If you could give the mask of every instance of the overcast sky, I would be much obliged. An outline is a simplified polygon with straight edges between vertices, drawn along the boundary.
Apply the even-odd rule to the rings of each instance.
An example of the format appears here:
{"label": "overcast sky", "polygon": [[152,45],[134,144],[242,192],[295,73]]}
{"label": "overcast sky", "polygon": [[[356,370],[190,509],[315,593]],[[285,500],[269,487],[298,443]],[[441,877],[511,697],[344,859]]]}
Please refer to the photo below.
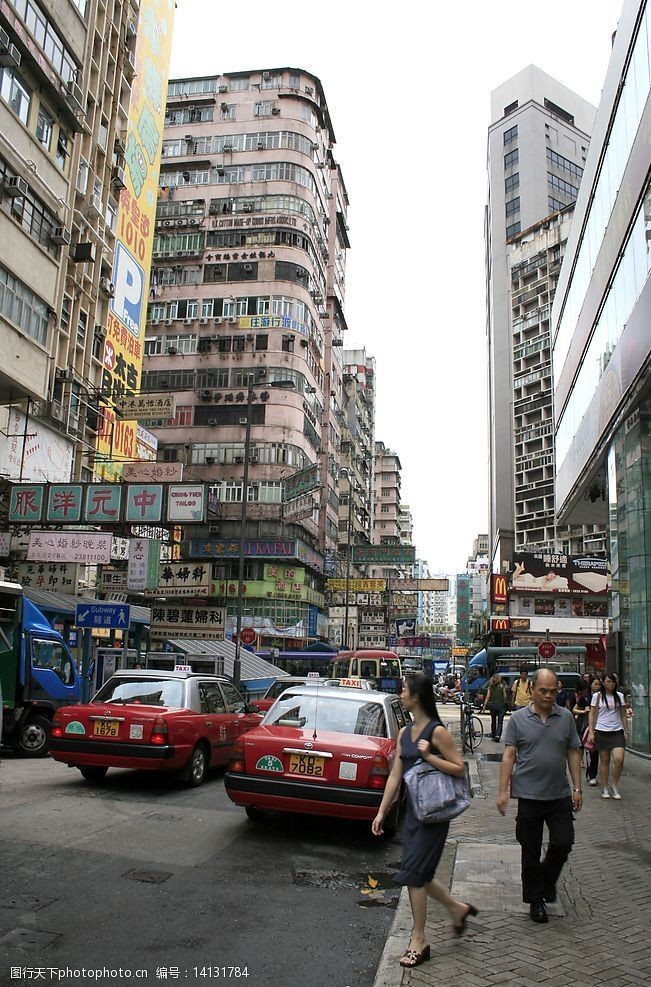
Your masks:
{"label": "overcast sky", "polygon": [[316,73],[323,84],[337,140],[334,153],[342,168],[350,200],[346,347],[364,347],[377,361],[376,439],[398,452],[403,470],[402,497],[413,509],[416,551],[436,572],[463,572],[475,535],[487,529],[487,425],[483,212],[486,196],[485,153],[491,90],[532,62],[597,106],[622,0],[548,0],[542,5],[490,0],[456,3],[331,1],[323,4],[287,4],[255,1],[226,4],[211,0],[177,0],[171,77],[290,66]]}

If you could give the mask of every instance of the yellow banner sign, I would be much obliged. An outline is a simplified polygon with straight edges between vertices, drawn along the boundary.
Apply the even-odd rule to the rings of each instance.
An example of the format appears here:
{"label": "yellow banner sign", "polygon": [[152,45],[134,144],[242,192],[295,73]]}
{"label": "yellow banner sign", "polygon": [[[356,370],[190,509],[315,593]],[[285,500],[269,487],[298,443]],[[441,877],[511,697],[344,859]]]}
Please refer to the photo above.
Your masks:
{"label": "yellow banner sign", "polygon": [[174,0],[141,0],[135,51],[135,76],[133,81],[125,144],[125,187],[120,196],[110,302],[101,381],[102,409],[97,445],[98,460],[97,473],[103,479],[120,478],[121,461],[137,459],[137,422],[122,420],[115,411],[123,400],[138,391],[142,365],[151,258],[158,191],[158,177],[173,26]]}
{"label": "yellow banner sign", "polygon": [[[349,592],[383,592],[386,588],[386,579],[363,579],[355,578],[348,581],[348,586]],[[346,580],[338,578],[329,578],[327,581],[327,589],[330,591],[346,591]]]}

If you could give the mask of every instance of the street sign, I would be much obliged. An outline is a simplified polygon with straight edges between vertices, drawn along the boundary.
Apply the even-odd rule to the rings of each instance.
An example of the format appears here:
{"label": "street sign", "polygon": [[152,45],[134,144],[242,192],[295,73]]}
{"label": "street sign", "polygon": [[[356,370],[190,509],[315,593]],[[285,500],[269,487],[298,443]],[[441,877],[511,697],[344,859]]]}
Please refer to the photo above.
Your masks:
{"label": "street sign", "polygon": [[550,660],[554,658],[556,654],[556,647],[554,643],[550,641],[544,641],[539,644],[538,649],[539,657],[545,660]]}
{"label": "street sign", "polygon": [[250,645],[254,643],[257,637],[256,633],[254,629],[249,627],[243,627],[240,632],[240,639],[243,645]]}
{"label": "street sign", "polygon": [[129,627],[130,621],[130,606],[126,604],[101,602],[102,603],[92,603],[78,602],[76,606],[76,618],[75,623],[78,628],[95,628],[124,629]]}

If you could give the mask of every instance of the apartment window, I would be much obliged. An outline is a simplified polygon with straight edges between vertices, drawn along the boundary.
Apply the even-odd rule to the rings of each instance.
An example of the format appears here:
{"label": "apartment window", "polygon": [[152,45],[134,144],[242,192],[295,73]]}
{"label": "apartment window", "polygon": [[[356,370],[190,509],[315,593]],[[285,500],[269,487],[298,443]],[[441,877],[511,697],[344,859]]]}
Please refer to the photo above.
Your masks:
{"label": "apartment window", "polygon": [[221,120],[236,120],[236,104],[232,104],[222,103],[220,107],[220,116]]}
{"label": "apartment window", "polygon": [[544,100],[544,106],[554,114],[562,119],[570,125],[574,125],[574,116],[550,100],[546,98]]}
{"label": "apartment window", "polygon": [[167,421],[167,425],[180,427],[191,426],[193,422],[193,406],[178,406],[176,410],[176,414],[174,418]]}
{"label": "apartment window", "polygon": [[264,117],[271,116],[272,106],[272,102],[267,100],[265,101],[259,101],[254,104],[254,116],[260,117]]}
{"label": "apartment window", "polygon": [[228,80],[228,87],[230,92],[248,91],[250,84],[250,80],[248,76],[244,77],[232,78]]}
{"label": "apartment window", "polygon": [[566,195],[571,197],[572,200],[576,199],[578,192],[578,188],[570,183],[549,172],[548,171],[547,178],[548,186],[553,189]]}
{"label": "apartment window", "polygon": [[518,135],[518,127],[519,126],[515,125],[504,132],[503,141],[505,145],[517,139]]}
{"label": "apartment window", "polygon": [[511,191],[519,187],[519,172],[505,178],[505,192]]}
{"label": "apartment window", "polygon": [[581,180],[583,173],[583,168],[548,147],[546,150],[547,161],[558,168],[563,170],[575,178]]}
{"label": "apartment window", "polygon": [[504,155],[504,168],[507,169],[519,163],[519,152],[517,148]]}
{"label": "apartment window", "polygon": [[515,223],[506,227],[506,238],[507,240],[521,232],[521,223],[519,221]]}
{"label": "apartment window", "polygon": [[264,334],[260,334],[255,336],[255,350],[259,351],[268,350],[268,335]]}
{"label": "apartment window", "polygon": [[13,276],[4,268],[0,267],[0,312],[10,321],[43,346],[47,337],[48,311],[47,304],[36,295],[21,281]]}
{"label": "apartment window", "polygon": [[568,204],[551,196],[548,196],[548,207],[551,212],[559,211],[566,208]]}
{"label": "apartment window", "polygon": [[31,97],[31,92],[18,73],[14,70],[3,67],[0,71],[0,95],[15,115],[20,119],[23,124],[27,124]]}
{"label": "apartment window", "polygon": [[256,301],[256,315],[269,315],[270,311],[270,298],[266,297],[258,297]]}
{"label": "apartment window", "polygon": [[68,157],[70,152],[70,140],[63,130],[59,129],[59,133],[57,141],[56,160],[59,166],[62,170],[66,169]]}
{"label": "apartment window", "polygon": [[144,351],[145,356],[153,356],[162,354],[163,338],[161,337],[146,337]]}
{"label": "apartment window", "polygon": [[36,136],[38,141],[44,146],[47,151],[51,150],[52,137],[54,121],[52,117],[41,103],[39,109],[36,126]]}
{"label": "apartment window", "polygon": [[242,336],[233,337],[232,344],[232,352],[240,352],[244,351],[245,347],[245,338]]}
{"label": "apartment window", "polygon": [[278,89],[282,84],[282,75],[267,72],[262,75],[260,88],[263,90],[268,89]]}
{"label": "apartment window", "polygon": [[506,215],[507,217],[512,215],[519,211],[520,207],[520,197],[518,196],[506,202],[505,207]]}
{"label": "apartment window", "polygon": [[174,335],[166,337],[166,350],[174,349],[179,353],[188,355],[196,353],[197,349],[197,336],[184,334],[185,335]]}
{"label": "apartment window", "polygon": [[504,108],[504,116],[508,115],[513,112],[518,108],[518,100],[515,100]]}

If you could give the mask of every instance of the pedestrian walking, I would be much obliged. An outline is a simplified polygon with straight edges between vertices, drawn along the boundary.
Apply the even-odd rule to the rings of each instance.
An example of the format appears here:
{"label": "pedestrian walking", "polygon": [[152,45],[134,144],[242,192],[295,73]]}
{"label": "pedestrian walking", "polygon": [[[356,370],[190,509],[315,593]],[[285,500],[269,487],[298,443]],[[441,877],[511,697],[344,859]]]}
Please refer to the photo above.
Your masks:
{"label": "pedestrian walking", "polygon": [[[533,922],[546,923],[548,919],[545,903],[556,901],[556,884],[574,843],[573,812],[578,812],[582,806],[580,741],[577,734],[572,713],[555,702],[559,687],[558,677],[552,669],[540,668],[534,673],[531,685],[531,704],[512,713],[504,737],[505,748],[500,769],[497,809],[505,816],[510,793],[518,802],[516,822],[516,838],[521,846],[521,865],[523,901],[530,904],[530,916]],[[549,829],[549,840],[546,855],[541,862],[541,853],[544,823]],[[568,766],[572,781],[571,792],[567,776]]]}
{"label": "pedestrian walking", "polygon": [[501,738],[506,705],[506,690],[500,674],[496,673],[491,677],[484,702],[483,710],[488,709],[491,719],[491,739],[495,742],[499,742]]}
{"label": "pedestrian walking", "polygon": [[[623,767],[628,731],[628,716],[623,695],[618,691],[616,677],[612,674],[607,674],[600,685],[600,690],[592,696],[589,718],[589,738],[596,746],[599,757],[599,778],[602,789],[601,798],[610,799],[620,800],[621,796],[618,787]],[[609,774],[612,758],[612,782],[609,789]]]}
{"label": "pedestrian walking", "polygon": [[[583,745],[583,737],[589,726],[589,713],[592,696],[601,689],[601,681],[597,678],[593,678],[588,691],[585,685],[583,677],[577,688],[575,705],[572,711],[574,715],[578,734]],[[584,755],[586,763],[586,777],[589,785],[593,787],[597,785],[598,763],[599,759],[597,750],[593,743],[588,747],[584,747]]]}
{"label": "pedestrian walking", "polygon": [[[465,930],[467,918],[478,913],[474,906],[457,900],[450,895],[443,884],[435,879],[435,873],[443,851],[450,822],[423,824],[417,820],[408,801],[403,833],[403,856],[401,868],[394,877],[395,884],[407,885],[413,919],[413,926],[409,944],[400,962],[402,967],[413,968],[430,959],[430,947],[425,938],[428,895],[446,908],[452,918],[454,934],[461,936]],[[401,698],[413,721],[399,732],[396,755],[378,812],[372,824],[372,833],[377,836],[382,834],[384,817],[399,790],[404,772],[422,760],[443,772],[460,777],[464,775],[464,763],[451,735],[441,722],[437,712],[431,680],[421,671],[406,678]]]}
{"label": "pedestrian walking", "polygon": [[531,699],[531,683],[528,678],[528,673],[526,667],[520,669],[520,678],[514,682],[511,689],[512,695],[512,701],[511,705],[513,709],[517,709],[527,707]]}

